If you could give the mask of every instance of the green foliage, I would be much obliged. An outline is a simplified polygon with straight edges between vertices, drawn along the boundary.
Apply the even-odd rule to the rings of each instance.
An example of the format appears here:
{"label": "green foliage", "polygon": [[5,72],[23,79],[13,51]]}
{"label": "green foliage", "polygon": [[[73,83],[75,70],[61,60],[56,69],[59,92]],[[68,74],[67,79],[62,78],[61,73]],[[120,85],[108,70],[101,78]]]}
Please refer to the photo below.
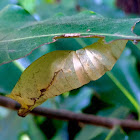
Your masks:
{"label": "green foliage", "polygon": [[[34,122],[33,118],[32,116],[28,116],[28,117],[24,119],[17,116],[18,115],[14,112],[9,111],[6,117],[5,118],[0,120],[0,129],[1,127],[0,135],[0,139],[17,140],[19,138],[20,140],[20,137],[24,134],[28,135],[31,139],[35,140],[42,139],[40,140],[45,140],[45,136],[44,135],[36,125]],[[10,133],[7,133],[8,132]]]}
{"label": "green foliage", "polygon": [[107,37],[104,39],[108,42],[113,40],[114,39],[140,39],[140,37],[136,36],[132,33],[131,29],[134,24],[140,20],[140,19],[112,19],[104,18],[95,14],[95,13],[90,11],[86,11],[76,15],[72,16],[63,16],[65,17],[57,16],[40,22],[36,21],[34,21],[33,17],[23,9],[19,8],[21,7],[11,5],[6,7],[2,10],[1,9],[0,22],[0,64],[9,62],[10,61],[26,56],[28,54],[33,50],[43,44],[48,44],[54,41],[58,38],[78,37],[82,36],[86,37],[103,36]]}
{"label": "green foliage", "polygon": [[[89,38],[63,38],[58,40],[54,43],[38,48],[37,47],[45,43],[52,42],[52,38],[56,35],[51,36],[52,32],[61,35],[65,33],[81,33],[81,35],[94,35],[95,33],[99,35],[106,35],[106,41],[121,38],[127,38],[129,37],[135,39],[140,37],[134,35],[131,31],[131,27],[140,19],[110,19],[110,17],[116,18],[121,17],[129,18],[127,14],[126,16],[122,11],[118,10],[114,4],[114,0],[100,0],[100,4],[92,0],[87,1],[83,0],[76,1],[74,0],[69,1],[65,0],[61,0],[60,2],[53,0],[38,0],[34,1],[26,0],[19,0],[17,4],[24,7],[21,7],[13,5],[7,6],[6,5],[15,3],[17,1],[7,0],[1,0],[0,3],[0,15],[0,64],[12,61],[12,62],[0,66],[0,94],[4,95],[9,94],[20,76],[23,69],[35,60],[46,53],[56,50],[76,50],[97,41],[97,39]],[[42,105],[43,107],[59,109],[66,109],[77,112],[84,112],[99,115],[106,117],[111,117],[124,119],[129,118],[133,118],[138,119],[140,113],[137,107],[140,107],[140,43],[135,45],[130,42],[128,42],[125,50],[115,66],[111,72],[105,75],[100,79],[85,86],[79,89],[71,91],[60,96],[49,100]],[[16,139],[25,140],[22,138],[27,137],[32,140],[40,139],[41,140],[49,139],[56,140],[66,140],[72,137],[76,140],[85,140],[89,139],[96,140],[113,140],[118,139],[122,140],[131,139],[129,140],[139,139],[139,131],[128,131],[118,127],[111,130],[101,127],[85,125],[79,123],[59,121],[52,119],[28,116],[24,119],[18,117],[16,113],[0,107],[0,140],[18,140]],[[137,35],[140,35],[140,26],[139,22],[134,30]],[[91,10],[109,18],[102,17],[91,12],[83,12],[86,10]],[[17,61],[13,61],[14,60],[23,57],[33,51],[30,55]],[[17,38],[17,41],[9,42],[6,40],[12,40]],[[75,28],[71,28],[72,23],[76,24]],[[66,30],[65,26],[69,26],[69,30]],[[20,38],[28,38],[28,40],[23,40]],[[33,38],[33,36],[38,36],[38,38]],[[69,126],[73,126],[71,131]],[[83,11],[80,15],[79,11]],[[45,20],[43,21],[35,21],[37,20]],[[90,32],[86,31],[90,28]],[[59,24],[59,30],[57,27]],[[114,34],[117,32],[118,35]]]}
{"label": "green foliage", "polygon": [[[130,95],[135,98],[135,103],[136,101],[138,105],[140,103],[139,99],[139,95],[137,94],[140,90],[139,88],[140,86],[140,81],[139,74],[137,70],[136,63],[136,58],[131,54],[131,50],[129,49],[125,49],[122,56],[121,57],[116,64],[112,71],[113,76],[117,79],[123,88],[125,88],[129,94]],[[127,100],[129,100],[128,96],[125,95],[125,91],[119,86],[116,83],[110,76],[109,71],[108,73],[98,80],[92,83],[94,90],[95,88],[97,92],[101,94],[101,98],[106,101],[107,100],[111,103],[115,103],[116,105],[123,104],[121,105],[131,108],[133,111],[134,109],[133,102],[130,98],[130,101]],[[134,75],[130,77],[129,76],[129,75]],[[121,97],[121,101],[120,99]],[[105,82],[106,81],[108,82]],[[103,83],[105,84],[102,84]]]}
{"label": "green foliage", "polygon": [[5,94],[10,93],[13,88],[18,80],[21,74],[21,70],[14,64],[16,63],[10,63],[0,66],[0,92]]}
{"label": "green foliage", "polygon": [[[107,140],[121,140],[121,139],[123,140],[125,136],[124,132],[122,132],[119,130],[121,129],[116,126],[116,128],[115,128],[110,131],[108,129],[100,127],[92,126],[88,125],[84,127],[80,132],[80,133],[77,134],[76,139],[77,140],[101,140],[99,139],[104,140],[104,139]],[[100,115],[108,117],[112,117],[121,118],[121,119],[125,118],[128,113],[129,110],[127,108],[121,107],[120,108],[107,110],[106,111],[102,111],[98,114]]]}
{"label": "green foliage", "polygon": [[18,0],[18,1],[23,8],[24,6],[24,10],[25,9],[31,13],[34,13],[35,11],[34,12],[36,4],[36,0]]}

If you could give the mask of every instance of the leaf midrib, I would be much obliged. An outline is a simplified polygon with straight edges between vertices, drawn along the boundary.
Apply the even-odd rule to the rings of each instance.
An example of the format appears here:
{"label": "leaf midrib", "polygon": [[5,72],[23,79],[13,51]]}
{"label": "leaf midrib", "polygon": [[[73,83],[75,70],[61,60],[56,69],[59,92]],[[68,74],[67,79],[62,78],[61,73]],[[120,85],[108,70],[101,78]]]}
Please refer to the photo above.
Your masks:
{"label": "leaf midrib", "polygon": [[[22,40],[34,39],[37,38],[48,37],[52,36],[50,37],[55,37],[55,38],[63,35],[70,34],[80,34],[82,35],[74,36],[72,37],[82,37],[83,35],[87,35],[83,37],[89,37],[90,34],[90,37],[99,36],[99,37],[108,36],[119,37],[127,39],[128,39],[132,40],[130,39],[140,40],[140,37],[138,36],[131,36],[121,35],[117,35],[102,33],[104,34],[100,33],[101,34],[97,33],[57,33],[59,34],[54,34],[44,35],[34,36],[30,36],[22,38],[13,39],[9,40],[4,40],[0,41],[0,43],[10,42],[14,42]],[[62,38],[66,38],[68,37],[64,37]]]}

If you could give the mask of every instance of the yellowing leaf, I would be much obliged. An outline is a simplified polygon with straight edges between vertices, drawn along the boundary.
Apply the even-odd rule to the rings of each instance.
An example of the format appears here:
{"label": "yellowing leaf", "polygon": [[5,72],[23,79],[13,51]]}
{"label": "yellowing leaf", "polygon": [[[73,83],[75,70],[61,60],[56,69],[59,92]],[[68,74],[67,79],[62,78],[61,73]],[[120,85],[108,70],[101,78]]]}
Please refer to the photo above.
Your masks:
{"label": "yellowing leaf", "polygon": [[26,116],[32,109],[41,104],[49,98],[59,95],[63,93],[80,87],[90,82],[90,81],[99,79],[105,72],[111,70],[114,65],[124,49],[124,48],[128,40],[117,40],[110,43],[106,44],[103,39],[99,39],[98,42],[79,50],[75,51],[55,51],[47,54],[43,56],[30,65],[23,73],[20,78],[13,90],[9,97],[17,101],[21,104],[21,108],[18,113],[21,116]]}

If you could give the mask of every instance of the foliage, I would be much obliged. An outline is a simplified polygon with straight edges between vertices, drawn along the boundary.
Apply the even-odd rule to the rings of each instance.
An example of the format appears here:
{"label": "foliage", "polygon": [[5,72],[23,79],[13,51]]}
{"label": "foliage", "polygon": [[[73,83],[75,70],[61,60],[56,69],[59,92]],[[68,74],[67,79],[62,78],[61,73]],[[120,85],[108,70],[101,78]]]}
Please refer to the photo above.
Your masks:
{"label": "foliage", "polygon": [[[136,19],[119,19],[115,20],[115,19],[104,18],[95,14],[94,12],[90,12],[86,11],[76,15],[68,17],[66,16],[56,16],[40,22],[34,20],[32,16],[24,10],[17,6],[8,6],[4,8],[1,12],[0,21],[1,21],[0,28],[1,33],[0,38],[0,64],[2,63],[6,63],[15,59],[17,59],[23,57],[39,46],[43,44],[48,44],[53,42],[60,38],[79,37],[92,37],[96,36],[103,37],[105,36],[105,40],[108,42],[112,41],[114,39],[140,39],[140,37],[135,35],[131,32],[131,29],[134,24],[140,20],[140,19],[134,18]],[[11,18],[11,14],[12,16],[14,18]],[[16,24],[11,24],[14,22]]]}
{"label": "foliage", "polygon": [[[36,59],[45,54],[57,50],[76,50],[91,44],[97,41],[97,39],[89,38],[63,38],[57,40],[56,42],[37,48],[40,45],[53,41],[53,36],[44,37],[40,38],[40,36],[48,34],[56,33],[60,36],[66,33],[79,33],[82,35],[99,35],[97,36],[105,35],[108,42],[114,39],[125,38],[136,39],[140,38],[139,36],[135,36],[131,31],[131,27],[139,20],[134,18],[125,20],[116,19],[122,17],[128,18],[133,16],[129,15],[126,15],[115,7],[114,0],[107,0],[98,2],[89,0],[90,1],[81,0],[77,1],[73,0],[69,1],[63,0],[59,1],[51,0],[35,0],[37,1],[29,0],[19,0],[16,4],[20,6],[13,5],[7,6],[6,5],[15,3],[17,1],[4,0],[0,0],[0,9],[4,9],[0,13],[0,62],[5,64],[0,66],[0,95],[6,95],[10,93],[20,76],[23,70]],[[49,100],[42,105],[49,108],[64,109],[72,110],[74,112],[81,112],[99,115],[107,117],[138,119],[140,116],[139,107],[140,109],[140,56],[139,58],[140,50],[139,44],[134,44],[130,41],[129,41],[122,55],[111,72],[106,74],[98,80],[90,83],[82,88],[71,91]],[[105,140],[114,139],[135,139],[139,136],[139,132],[125,130],[121,128],[117,127],[114,129],[110,130],[94,126],[84,125],[79,123],[59,121],[52,119],[40,117],[27,116],[25,119],[19,118],[15,113],[4,108],[0,107],[0,139],[9,139],[7,140],[19,139],[24,140],[25,137],[32,140],[41,138],[41,140],[50,139],[54,140],[81,139]],[[140,35],[140,27],[138,23],[133,31],[138,35]],[[13,60],[23,57],[33,51],[30,55],[16,61]],[[17,42],[9,42],[6,40],[11,40],[17,38]],[[87,12],[87,10],[94,11],[102,15],[98,15],[92,12]],[[92,17],[95,21],[89,19],[84,15],[88,15],[87,17]],[[71,28],[72,23],[76,24],[75,28]],[[114,34],[114,37],[106,35],[104,34]],[[30,40],[20,40],[26,37]],[[68,26],[70,30],[66,30],[65,26]],[[119,31],[119,38],[115,33]],[[35,38],[31,36],[38,36],[39,40]],[[109,18],[107,18],[100,16],[103,15]],[[90,32],[86,31],[90,28]],[[115,19],[110,19],[111,16]],[[57,25],[60,25],[58,30]],[[83,13],[79,13],[80,10]],[[134,14],[133,17],[137,17]],[[42,21],[36,21],[38,20],[44,20]]]}

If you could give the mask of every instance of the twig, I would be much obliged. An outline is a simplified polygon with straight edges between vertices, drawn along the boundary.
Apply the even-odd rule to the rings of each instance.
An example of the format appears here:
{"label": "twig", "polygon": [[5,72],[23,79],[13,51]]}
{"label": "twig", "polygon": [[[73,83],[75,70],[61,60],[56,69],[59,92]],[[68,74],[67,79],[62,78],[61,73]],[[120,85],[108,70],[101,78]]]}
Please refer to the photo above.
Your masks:
{"label": "twig", "polygon": [[[121,126],[121,127],[133,130],[140,130],[140,122],[139,122],[135,120],[122,120],[110,118],[107,118],[98,116],[79,113],[74,113],[70,111],[64,110],[59,110],[49,109],[41,107],[38,107],[31,111],[32,114],[36,115],[43,116],[51,118],[60,119],[58,120],[75,121],[82,122],[82,123],[95,125],[100,126],[106,127],[110,129],[116,126],[117,125]],[[19,104],[15,101],[9,98],[2,96],[0,96],[0,105],[7,108],[14,110],[18,110],[20,108],[20,104]]]}

